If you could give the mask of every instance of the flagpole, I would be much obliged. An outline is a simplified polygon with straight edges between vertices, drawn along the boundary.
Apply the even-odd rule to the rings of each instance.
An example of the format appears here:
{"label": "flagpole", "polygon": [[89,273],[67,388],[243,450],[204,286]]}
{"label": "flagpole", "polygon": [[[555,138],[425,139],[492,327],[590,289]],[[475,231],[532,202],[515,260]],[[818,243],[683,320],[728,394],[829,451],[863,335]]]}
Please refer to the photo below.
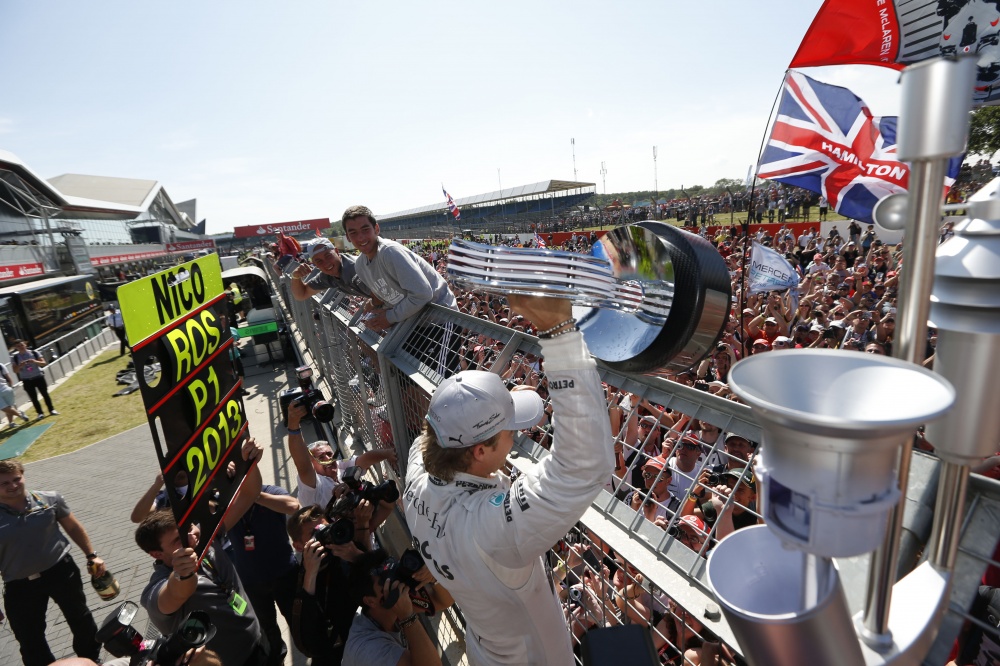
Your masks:
{"label": "flagpole", "polygon": [[746,294],[748,278],[747,271],[748,248],[746,244],[749,239],[750,219],[754,212],[754,196],[757,177],[761,158],[770,130],[777,105],[784,89],[784,84],[789,70],[786,71],[774,100],[760,145],[753,172],[747,218],[743,225],[744,243],[741,266],[741,285],[739,303],[739,315],[737,319],[740,327],[742,353],[740,358],[746,358],[746,335],[744,335],[743,318],[742,314],[746,306]]}

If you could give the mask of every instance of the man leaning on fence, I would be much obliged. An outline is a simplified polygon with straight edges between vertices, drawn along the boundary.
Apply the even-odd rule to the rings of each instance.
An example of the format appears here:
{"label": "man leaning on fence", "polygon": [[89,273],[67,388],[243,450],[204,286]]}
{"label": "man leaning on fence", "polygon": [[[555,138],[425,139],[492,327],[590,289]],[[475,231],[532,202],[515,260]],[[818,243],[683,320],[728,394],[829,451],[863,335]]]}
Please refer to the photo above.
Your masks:
{"label": "man leaning on fence", "polygon": [[576,523],[608,478],[614,465],[612,440],[604,396],[595,363],[571,317],[571,306],[567,300],[509,296],[510,306],[537,324],[556,427],[550,456],[520,474],[513,484],[502,471],[517,431],[537,424],[544,412],[542,399],[531,389],[508,391],[498,374],[466,370],[442,382],[431,399],[424,429],[411,448],[404,499],[406,520],[431,570],[454,597],[467,622],[467,650],[470,664],[571,664],[574,658],[566,622],[541,556]]}
{"label": "man leaning on fence", "polygon": [[349,255],[342,255],[328,239],[322,238],[309,243],[304,249],[304,253],[312,263],[312,267],[303,263],[292,272],[291,293],[296,300],[305,300],[330,288],[337,288],[351,296],[366,298],[371,296],[371,292],[358,276],[355,267],[355,258]]}

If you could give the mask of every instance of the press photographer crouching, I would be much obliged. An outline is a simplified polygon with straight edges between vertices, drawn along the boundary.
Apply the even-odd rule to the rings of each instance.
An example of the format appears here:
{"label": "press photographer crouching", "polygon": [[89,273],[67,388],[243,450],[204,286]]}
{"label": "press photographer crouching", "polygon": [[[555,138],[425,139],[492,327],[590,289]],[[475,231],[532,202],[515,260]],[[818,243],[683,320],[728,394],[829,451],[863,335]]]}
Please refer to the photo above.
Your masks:
{"label": "press photographer crouching", "polygon": [[417,550],[406,550],[398,560],[380,549],[361,555],[351,566],[349,589],[351,598],[360,602],[361,609],[355,616],[345,648],[343,666],[395,666],[400,663],[424,666],[437,666],[441,664],[437,649],[418,619],[418,612],[431,615],[452,605],[453,597],[435,580]]}
{"label": "press photographer crouching", "polygon": [[344,648],[359,601],[347,593],[350,565],[372,546],[374,529],[386,519],[399,495],[398,489],[391,480],[377,485],[362,481],[360,469],[354,468],[344,474],[351,482],[337,485],[325,510],[316,505],[302,508],[289,518],[288,529],[294,548],[302,553],[302,563],[290,630],[296,645],[300,651],[313,659],[313,666],[340,664]]}

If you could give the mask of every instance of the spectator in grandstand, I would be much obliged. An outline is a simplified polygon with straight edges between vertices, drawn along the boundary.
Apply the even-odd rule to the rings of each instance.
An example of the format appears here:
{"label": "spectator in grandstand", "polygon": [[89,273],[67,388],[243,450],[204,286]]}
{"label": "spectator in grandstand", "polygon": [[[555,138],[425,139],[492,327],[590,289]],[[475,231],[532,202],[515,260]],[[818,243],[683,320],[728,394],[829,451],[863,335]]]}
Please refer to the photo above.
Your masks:
{"label": "spectator in grandstand", "polygon": [[367,309],[373,314],[365,323],[366,327],[376,331],[383,331],[393,324],[415,315],[429,302],[457,310],[456,299],[447,284],[431,265],[400,243],[380,237],[378,224],[371,210],[364,206],[351,206],[341,217],[347,237],[361,253],[356,265],[357,274],[373,295]]}
{"label": "spectator in grandstand", "polygon": [[666,528],[671,517],[680,507],[680,499],[670,493],[670,487],[672,476],[672,469],[666,465],[666,459],[661,455],[648,459],[642,469],[642,475],[647,493],[635,490],[626,498],[626,502],[636,511],[641,511],[646,519],[662,529]]}
{"label": "spectator in grandstand", "polygon": [[316,270],[304,263],[298,266],[292,274],[291,291],[294,298],[300,301],[331,288],[337,288],[352,296],[365,298],[371,296],[371,291],[357,275],[354,256],[340,254],[336,247],[327,238],[320,238],[306,245],[304,253]]}
{"label": "spectator in grandstand", "polygon": [[684,435],[676,445],[666,463],[673,473],[669,486],[670,494],[676,497],[684,497],[693,483],[698,474],[698,470],[703,462],[702,444],[694,437],[690,435]]}
{"label": "spectator in grandstand", "polygon": [[560,603],[554,594],[540,557],[578,520],[613,471],[613,449],[607,410],[596,367],[571,316],[572,306],[567,300],[509,296],[511,310],[527,317],[538,326],[551,399],[558,424],[551,455],[510,482],[500,472],[513,445],[514,431],[531,427],[542,417],[543,401],[531,390],[508,391],[496,374],[468,370],[443,382],[431,398],[424,430],[411,449],[404,502],[407,522],[423,553],[445,577],[444,585],[454,596],[467,619],[467,650],[471,664],[527,663],[570,663],[573,654]]}
{"label": "spectator in grandstand", "polygon": [[[391,559],[385,551],[378,550],[362,555],[352,563],[349,581],[349,596],[360,603],[360,609],[354,618],[345,647],[343,666],[394,666],[406,664],[435,666],[441,664],[437,648],[418,619],[418,607],[411,602],[410,588],[404,583],[387,579],[378,574]],[[439,585],[426,565],[412,576],[429,594],[432,614],[453,604],[451,596],[443,586]]]}
{"label": "spectator in grandstand", "polygon": [[[675,539],[697,553],[701,551],[707,539],[707,526],[703,519],[693,515],[681,515],[676,524],[678,529]],[[707,548],[701,555],[707,558]]]}
{"label": "spectator in grandstand", "polygon": [[[731,469],[717,476],[709,470],[705,470],[699,478],[696,488],[689,493],[682,505],[681,512],[684,517],[695,517],[704,522],[703,531],[708,532],[715,528],[715,540],[721,540],[737,529],[759,524],[759,520],[753,509],[756,507],[756,485],[754,476],[751,470]],[[713,485],[716,476],[721,478]]]}

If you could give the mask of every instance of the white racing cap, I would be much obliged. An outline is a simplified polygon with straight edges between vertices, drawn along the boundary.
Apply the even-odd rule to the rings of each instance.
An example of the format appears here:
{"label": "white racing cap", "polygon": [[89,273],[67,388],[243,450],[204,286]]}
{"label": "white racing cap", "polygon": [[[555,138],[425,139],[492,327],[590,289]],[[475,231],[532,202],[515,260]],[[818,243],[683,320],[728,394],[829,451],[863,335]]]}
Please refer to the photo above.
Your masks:
{"label": "white racing cap", "polygon": [[438,444],[445,448],[463,448],[486,441],[503,430],[520,430],[530,428],[538,423],[544,411],[544,404],[540,396],[533,390],[509,391],[498,374],[476,370],[467,370],[456,374],[440,384],[431,398],[426,419],[437,435]]}

